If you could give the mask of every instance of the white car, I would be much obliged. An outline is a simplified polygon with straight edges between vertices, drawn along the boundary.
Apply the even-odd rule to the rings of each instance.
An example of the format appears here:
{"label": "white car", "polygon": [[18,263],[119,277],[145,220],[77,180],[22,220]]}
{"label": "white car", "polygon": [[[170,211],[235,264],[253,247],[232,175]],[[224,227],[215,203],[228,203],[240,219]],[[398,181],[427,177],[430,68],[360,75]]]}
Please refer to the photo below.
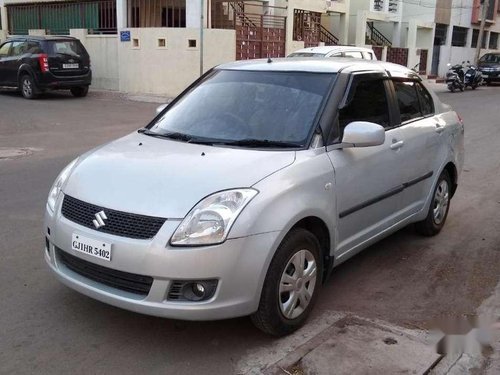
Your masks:
{"label": "white car", "polygon": [[301,49],[294,52],[288,55],[287,57],[341,57],[356,58],[368,60],[378,60],[373,50],[368,48],[357,47],[351,46],[322,46],[320,47],[313,47]]}

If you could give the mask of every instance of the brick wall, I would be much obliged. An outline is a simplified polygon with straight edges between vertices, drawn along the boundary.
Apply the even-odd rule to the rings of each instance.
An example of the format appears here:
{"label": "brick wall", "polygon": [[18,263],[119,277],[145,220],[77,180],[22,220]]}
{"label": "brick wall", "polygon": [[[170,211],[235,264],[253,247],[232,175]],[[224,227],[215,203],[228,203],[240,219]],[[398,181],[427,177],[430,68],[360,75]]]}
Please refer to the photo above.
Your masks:
{"label": "brick wall", "polygon": [[388,48],[387,53],[387,61],[405,66],[407,66],[408,60],[408,49],[406,48]]}

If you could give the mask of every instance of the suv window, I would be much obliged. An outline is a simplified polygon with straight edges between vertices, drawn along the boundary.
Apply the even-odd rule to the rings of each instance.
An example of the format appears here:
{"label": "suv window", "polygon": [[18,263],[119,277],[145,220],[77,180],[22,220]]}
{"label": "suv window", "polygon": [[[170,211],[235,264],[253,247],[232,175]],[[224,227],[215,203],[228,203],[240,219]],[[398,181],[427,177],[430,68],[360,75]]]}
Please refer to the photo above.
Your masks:
{"label": "suv window", "polygon": [[27,46],[27,42],[19,41],[12,43],[12,47],[9,55],[13,57],[23,55],[25,52],[26,54]]}
{"label": "suv window", "polygon": [[12,44],[11,42],[7,43],[6,43],[0,47],[0,57],[4,57],[8,56],[10,48]]}
{"label": "suv window", "polygon": [[350,123],[354,121],[366,121],[376,123],[386,128],[390,127],[388,102],[384,82],[382,79],[369,80],[361,81],[352,89],[356,92],[348,94],[351,99],[347,105],[339,111],[339,123],[341,134],[343,133],[343,128]]}
{"label": "suv window", "polygon": [[363,57],[362,53],[358,51],[346,51],[345,53],[344,51],[344,56],[347,57],[358,58],[362,59]]}
{"label": "suv window", "polygon": [[51,49],[53,54],[68,55],[77,57],[84,54],[84,50],[81,45],[79,41],[73,40],[62,40],[58,41],[53,41],[49,43]]}
{"label": "suv window", "polygon": [[398,105],[400,112],[400,117],[401,123],[417,118],[422,116],[420,105],[415,82],[409,81],[393,81],[396,94]]}
{"label": "suv window", "polygon": [[38,54],[43,53],[43,52],[39,43],[33,41],[29,41],[27,47],[27,53],[34,54]]}
{"label": "suv window", "polygon": [[420,101],[421,109],[423,116],[425,116],[430,115],[434,113],[434,103],[432,97],[422,84],[416,82],[416,86],[418,94]]}

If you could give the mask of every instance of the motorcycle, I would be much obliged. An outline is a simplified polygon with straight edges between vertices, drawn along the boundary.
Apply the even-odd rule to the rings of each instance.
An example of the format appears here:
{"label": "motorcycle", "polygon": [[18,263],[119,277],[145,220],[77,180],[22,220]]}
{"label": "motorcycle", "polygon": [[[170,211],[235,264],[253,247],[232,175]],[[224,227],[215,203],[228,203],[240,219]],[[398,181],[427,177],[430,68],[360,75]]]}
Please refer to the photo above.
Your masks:
{"label": "motorcycle", "polygon": [[464,79],[464,83],[465,87],[469,87],[473,90],[474,90],[479,86],[483,84],[483,79],[482,74],[477,67],[473,65],[468,61],[467,62],[467,69],[465,73]]}
{"label": "motorcycle", "polygon": [[448,89],[452,92],[458,89],[463,92],[465,88],[464,80],[465,76],[463,64],[457,64],[452,66],[449,62],[447,65],[449,69],[446,75],[446,82]]}

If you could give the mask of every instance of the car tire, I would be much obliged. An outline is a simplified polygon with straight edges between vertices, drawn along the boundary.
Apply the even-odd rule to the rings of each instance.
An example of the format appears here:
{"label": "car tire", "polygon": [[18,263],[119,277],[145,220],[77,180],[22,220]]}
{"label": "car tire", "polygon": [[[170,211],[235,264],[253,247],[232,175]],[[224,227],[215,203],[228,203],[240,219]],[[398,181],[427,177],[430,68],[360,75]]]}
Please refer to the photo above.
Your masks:
{"label": "car tire", "polygon": [[37,98],[39,94],[39,91],[34,80],[31,75],[27,74],[26,74],[21,77],[20,82],[20,89],[22,94],[24,98],[32,100]]}
{"label": "car tire", "polygon": [[311,232],[301,228],[291,230],[283,240],[272,260],[266,275],[258,309],[251,317],[252,321],[256,327],[268,334],[275,336],[283,336],[291,333],[303,325],[314,305],[321,286],[323,270],[323,263],[319,241]]}
{"label": "car tire", "polygon": [[70,89],[71,92],[74,97],[86,97],[89,91],[89,86],[84,86],[80,87],[75,87]]}
{"label": "car tire", "polygon": [[433,236],[439,233],[444,225],[449,211],[451,196],[451,188],[452,186],[450,177],[447,171],[443,171],[438,180],[432,196],[432,201],[430,205],[426,219],[415,224],[417,232],[425,236]]}

